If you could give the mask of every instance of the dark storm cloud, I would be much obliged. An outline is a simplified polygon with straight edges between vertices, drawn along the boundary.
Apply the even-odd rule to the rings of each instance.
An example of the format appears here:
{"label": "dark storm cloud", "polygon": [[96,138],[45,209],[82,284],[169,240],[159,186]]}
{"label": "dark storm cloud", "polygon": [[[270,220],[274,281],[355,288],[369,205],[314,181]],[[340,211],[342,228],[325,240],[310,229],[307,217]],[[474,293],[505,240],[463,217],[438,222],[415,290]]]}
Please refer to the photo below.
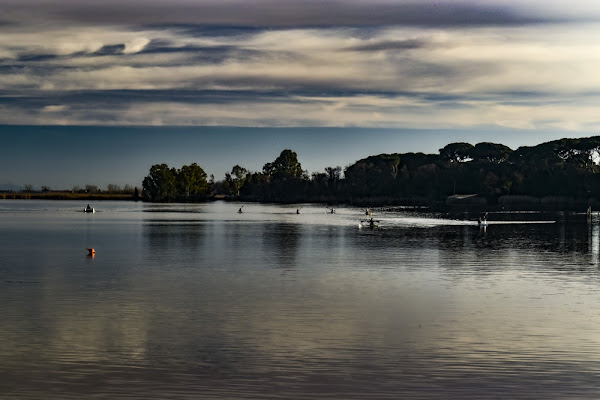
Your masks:
{"label": "dark storm cloud", "polygon": [[406,50],[417,49],[425,47],[429,44],[425,40],[412,39],[408,40],[388,41],[382,41],[360,45],[356,46],[348,47],[344,50],[357,51],[369,51],[402,50]]}
{"label": "dark storm cloud", "polygon": [[128,0],[117,1],[111,0],[99,2],[64,0],[60,2],[49,2],[38,0],[9,0],[4,5],[5,15],[26,21],[32,18],[61,21],[71,21],[89,24],[117,24],[140,25],[174,23],[179,24],[280,27],[398,25],[441,26],[515,25],[565,20],[559,16],[544,16],[540,13],[517,12],[514,8],[497,6],[478,2],[471,3],[448,1],[395,2],[367,1],[281,1],[273,0],[199,1],[195,2],[178,0],[168,2]]}
{"label": "dark storm cloud", "polygon": [[[600,29],[575,30],[578,24],[539,24],[560,21],[556,0],[520,2],[513,0],[424,0],[417,2],[382,0],[361,1],[187,0],[107,0],[100,2],[73,0],[1,0],[4,21],[18,21],[22,24],[7,25],[0,37],[0,120],[18,123],[95,124],[227,124],[292,126],[320,125],[325,126],[467,126],[490,123],[528,128],[547,114],[564,114],[565,125],[595,120],[597,95],[579,98],[576,93],[600,87],[596,71],[598,47],[593,37]],[[600,8],[588,2],[591,16]],[[578,15],[566,12],[563,21]]]}
{"label": "dark storm cloud", "polygon": [[237,49],[235,46],[198,46],[194,45],[176,46],[172,46],[168,44],[160,43],[162,44],[152,43],[136,54],[162,54],[185,53],[190,53],[195,54],[199,53],[203,54],[210,53],[226,54]]}
{"label": "dark storm cloud", "polygon": [[52,60],[57,58],[58,56],[54,54],[23,54],[18,56],[17,60],[20,62],[26,63],[35,62],[42,62]]}
{"label": "dark storm cloud", "polygon": [[257,34],[268,30],[277,29],[275,28],[253,26],[243,26],[223,25],[205,24],[183,23],[152,23],[145,26],[154,29],[162,29],[175,31],[190,37],[199,37],[214,36],[225,37],[248,36]]}
{"label": "dark storm cloud", "polygon": [[[348,90],[318,87],[312,88],[304,86],[295,90],[283,91],[265,90],[233,90],[225,92],[216,90],[178,90],[174,89],[160,90],[93,90],[81,92],[58,92],[49,98],[45,93],[31,91],[27,96],[20,93],[6,93],[0,96],[0,105],[17,105],[24,110],[33,109],[40,109],[57,103],[65,106],[70,110],[79,109],[83,110],[111,108],[125,108],[132,105],[144,103],[170,102],[185,104],[207,104],[224,105],[241,104],[249,102],[258,104],[276,101],[288,101],[293,97],[299,98],[295,102],[303,103],[311,102],[325,91],[329,99],[365,96],[393,99],[400,97],[455,107],[470,102],[497,102],[503,104],[552,104],[557,103],[552,92],[503,92],[484,94],[473,94],[453,95],[441,92],[380,91]],[[600,97],[600,92],[590,92],[587,97],[594,98]]]}
{"label": "dark storm cloud", "polygon": [[125,49],[125,44],[116,44],[114,45],[106,45],[97,51],[92,54],[96,55],[113,55],[122,54]]}
{"label": "dark storm cloud", "polygon": [[87,108],[91,105],[102,106],[112,106],[116,105],[123,107],[133,104],[163,102],[175,102],[195,104],[226,104],[249,101],[263,102],[288,97],[279,92],[269,91],[231,91],[225,92],[210,90],[198,91],[188,90],[102,90],[79,92],[68,92],[56,93],[49,99],[43,92],[31,93],[26,96],[16,93],[8,94],[0,96],[0,104],[18,103],[25,108],[38,108],[57,103],[63,104],[72,107],[82,106]]}
{"label": "dark storm cloud", "polygon": [[160,40],[153,40],[140,51],[136,55],[155,55],[186,54],[191,57],[183,64],[191,64],[198,65],[198,63],[219,63],[228,60],[233,60],[237,59],[244,60],[250,59],[256,57],[267,57],[268,53],[260,50],[244,48],[243,46],[229,45],[220,45],[204,46],[185,44],[187,45],[177,45],[168,41]]}

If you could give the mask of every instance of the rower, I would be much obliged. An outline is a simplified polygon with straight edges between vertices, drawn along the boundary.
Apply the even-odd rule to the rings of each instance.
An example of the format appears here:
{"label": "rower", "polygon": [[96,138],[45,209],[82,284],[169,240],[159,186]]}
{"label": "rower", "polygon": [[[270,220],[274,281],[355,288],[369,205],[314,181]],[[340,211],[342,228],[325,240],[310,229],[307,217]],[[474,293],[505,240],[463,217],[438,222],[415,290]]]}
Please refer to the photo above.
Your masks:
{"label": "rower", "polygon": [[478,218],[478,225],[486,224],[488,213],[486,212],[483,216]]}

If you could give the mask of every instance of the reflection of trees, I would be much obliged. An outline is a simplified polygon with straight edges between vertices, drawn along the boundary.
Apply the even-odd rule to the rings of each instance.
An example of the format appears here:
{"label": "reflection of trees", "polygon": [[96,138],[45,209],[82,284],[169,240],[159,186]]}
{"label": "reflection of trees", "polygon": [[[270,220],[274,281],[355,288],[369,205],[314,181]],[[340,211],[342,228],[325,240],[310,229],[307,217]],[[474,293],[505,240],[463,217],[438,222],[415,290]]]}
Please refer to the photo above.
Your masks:
{"label": "reflection of trees", "polygon": [[165,265],[169,264],[175,255],[180,261],[182,257],[196,258],[202,256],[202,252],[206,238],[206,225],[195,223],[163,223],[157,222],[144,225],[144,253],[150,257],[163,261]]}
{"label": "reflection of trees", "polygon": [[278,268],[295,268],[299,245],[300,235],[298,224],[265,224],[263,227],[263,233],[264,249],[266,253],[271,254]]}
{"label": "reflection of trees", "polygon": [[[490,224],[484,234],[476,227],[448,227],[440,228],[437,233],[441,267],[456,271],[464,270],[470,273],[476,271],[492,273],[508,269],[544,270],[548,269],[570,269],[574,266],[598,265],[598,226],[595,230],[582,223],[572,222],[570,223],[538,224]],[[429,235],[435,234],[432,230]]]}

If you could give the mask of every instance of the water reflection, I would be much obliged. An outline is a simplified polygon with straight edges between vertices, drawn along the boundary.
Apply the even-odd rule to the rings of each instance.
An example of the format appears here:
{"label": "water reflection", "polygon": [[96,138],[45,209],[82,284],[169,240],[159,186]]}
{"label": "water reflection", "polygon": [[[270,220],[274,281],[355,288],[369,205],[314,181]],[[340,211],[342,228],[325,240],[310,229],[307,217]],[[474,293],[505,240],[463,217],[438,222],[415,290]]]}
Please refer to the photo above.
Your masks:
{"label": "water reflection", "polygon": [[152,257],[163,260],[167,263],[175,258],[184,257],[187,259],[194,256],[197,250],[204,248],[207,234],[206,225],[195,223],[166,223],[153,222],[144,225],[144,238],[146,242],[144,246],[144,251]]}
{"label": "water reflection", "polygon": [[[484,233],[475,224],[420,224],[413,215],[410,223],[384,224],[378,229],[358,229],[354,216],[336,215],[324,220],[322,212],[311,220],[311,208],[304,207],[302,218],[282,213],[265,222],[270,206],[253,205],[252,211],[236,220],[215,208],[208,219],[204,213],[174,211],[112,215],[108,206],[91,221],[58,219],[40,227],[37,217],[25,220],[3,216],[0,239],[5,245],[0,253],[0,316],[3,322],[0,339],[0,398],[258,398],[262,399],[367,398],[596,398],[600,390],[600,317],[595,309],[600,299],[598,262],[599,224],[490,224]],[[94,260],[86,259],[80,236],[83,231],[99,250]]]}
{"label": "water reflection", "polygon": [[272,257],[274,263],[277,268],[288,269],[294,269],[297,264],[296,259],[300,244],[300,226],[297,224],[279,224],[275,226],[271,223],[266,224],[261,224],[262,240],[265,255]]}
{"label": "water reflection", "polygon": [[597,219],[592,221],[595,222],[588,225],[591,234],[588,243],[589,243],[591,259],[594,265],[598,266],[600,251],[600,223]]}

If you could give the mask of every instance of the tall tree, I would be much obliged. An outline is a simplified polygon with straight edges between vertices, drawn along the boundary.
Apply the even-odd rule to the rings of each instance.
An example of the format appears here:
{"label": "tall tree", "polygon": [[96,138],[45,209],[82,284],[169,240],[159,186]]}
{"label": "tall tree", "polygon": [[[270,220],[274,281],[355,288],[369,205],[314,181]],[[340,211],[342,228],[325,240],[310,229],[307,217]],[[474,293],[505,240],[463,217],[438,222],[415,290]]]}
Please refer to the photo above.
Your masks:
{"label": "tall tree", "polygon": [[395,153],[393,154],[382,154],[365,158],[346,168],[345,173],[345,178],[347,183],[353,192],[358,195],[372,195],[376,193],[383,194],[387,194],[391,193],[395,190],[396,180],[400,171],[399,167],[401,162],[400,154]]}
{"label": "tall tree", "polygon": [[463,142],[457,142],[455,143],[451,143],[439,150],[441,157],[446,160],[450,162],[463,162],[468,160],[471,156],[473,145]]}
{"label": "tall tree", "polygon": [[268,175],[274,180],[283,180],[297,178],[301,178],[303,175],[303,171],[300,162],[298,161],[297,154],[291,150],[287,149],[282,151],[280,155],[271,163],[267,163],[263,168],[263,172]]}
{"label": "tall tree", "polygon": [[504,145],[488,142],[482,142],[477,144],[468,152],[471,157],[476,161],[481,161],[491,163],[500,163],[506,161],[509,157],[512,152],[510,148]]}
{"label": "tall tree", "polygon": [[97,193],[99,191],[97,185],[86,184],[85,186],[86,192],[91,193]]}
{"label": "tall tree", "polygon": [[183,201],[187,201],[204,197],[208,197],[210,191],[206,173],[198,164],[194,163],[190,165],[184,165],[181,169],[177,171],[176,178],[176,183],[177,197]]}
{"label": "tall tree", "polygon": [[339,166],[335,167],[327,167],[325,168],[325,172],[329,181],[337,181],[341,179],[341,172],[342,168]]}
{"label": "tall tree", "polygon": [[262,191],[266,201],[302,201],[306,196],[305,190],[307,185],[308,177],[303,170],[295,152],[286,149],[271,163],[264,164],[262,178],[266,185]]}
{"label": "tall tree", "polygon": [[248,171],[244,168],[238,165],[236,165],[232,168],[231,173],[226,173],[225,180],[226,186],[230,193],[236,196],[240,196],[240,190],[243,185],[245,180],[248,175]]}
{"label": "tall tree", "polygon": [[108,184],[107,187],[107,192],[113,194],[113,193],[117,193],[121,191],[121,188],[118,186],[120,185],[112,184]]}
{"label": "tall tree", "polygon": [[177,171],[173,168],[168,168],[170,167],[165,163],[152,165],[148,176],[144,178],[142,185],[143,189],[143,197],[148,200],[156,202],[165,202],[174,201],[176,197],[176,185]]}

